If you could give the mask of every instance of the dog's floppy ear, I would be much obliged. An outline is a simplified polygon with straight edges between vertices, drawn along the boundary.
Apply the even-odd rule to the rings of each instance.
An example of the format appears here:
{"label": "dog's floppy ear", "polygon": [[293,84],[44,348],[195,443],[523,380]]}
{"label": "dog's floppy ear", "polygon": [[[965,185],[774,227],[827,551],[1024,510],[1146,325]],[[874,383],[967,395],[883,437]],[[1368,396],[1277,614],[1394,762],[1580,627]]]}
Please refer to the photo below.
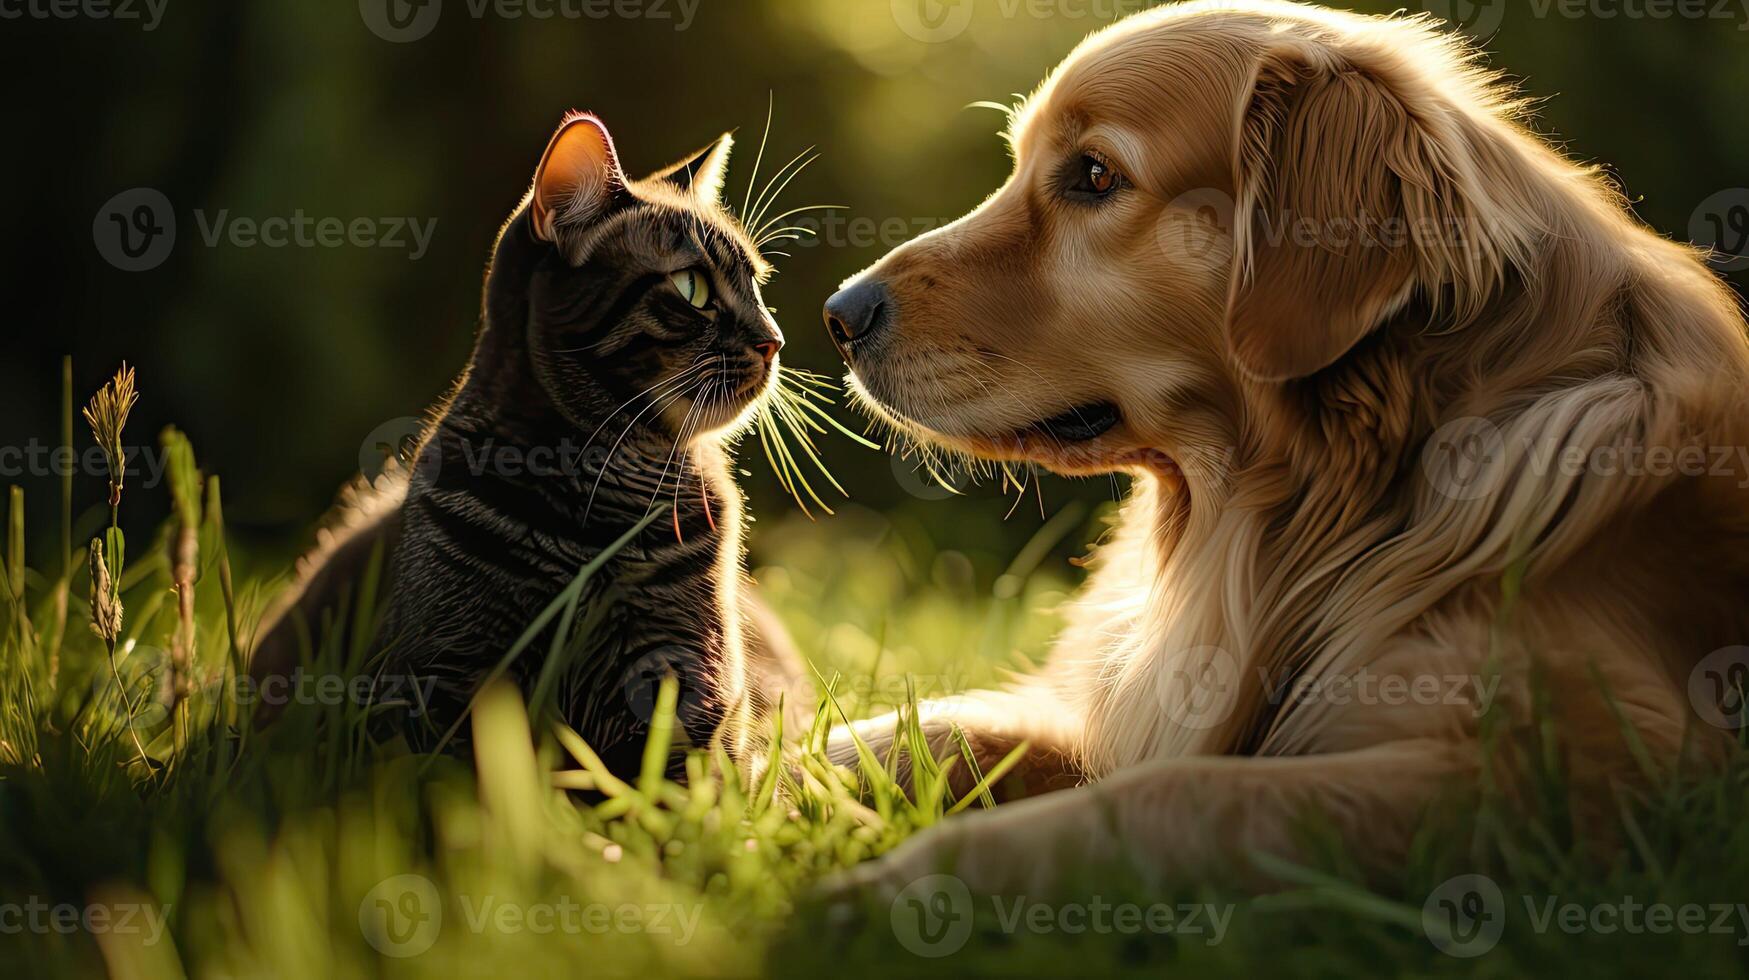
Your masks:
{"label": "dog's floppy ear", "polygon": [[1473,217],[1463,176],[1473,169],[1462,159],[1455,121],[1437,118],[1437,107],[1413,108],[1383,80],[1323,46],[1307,42],[1286,42],[1263,55],[1249,98],[1241,108],[1235,160],[1234,264],[1228,308],[1228,342],[1237,365],[1254,378],[1277,381],[1305,377],[1329,367],[1403,305],[1419,284],[1451,283],[1465,278],[1478,257],[1454,255],[1454,247],[1488,248],[1483,241],[1466,241]]}

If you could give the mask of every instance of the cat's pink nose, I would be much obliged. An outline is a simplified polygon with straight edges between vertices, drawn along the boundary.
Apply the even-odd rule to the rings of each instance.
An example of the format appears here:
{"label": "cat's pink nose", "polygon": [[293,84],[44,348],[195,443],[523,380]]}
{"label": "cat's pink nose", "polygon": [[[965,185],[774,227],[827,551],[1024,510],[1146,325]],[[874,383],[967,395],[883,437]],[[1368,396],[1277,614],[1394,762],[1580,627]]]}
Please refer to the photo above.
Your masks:
{"label": "cat's pink nose", "polygon": [[770,365],[784,345],[782,340],[773,339],[757,342],[751,346],[762,356],[766,364]]}

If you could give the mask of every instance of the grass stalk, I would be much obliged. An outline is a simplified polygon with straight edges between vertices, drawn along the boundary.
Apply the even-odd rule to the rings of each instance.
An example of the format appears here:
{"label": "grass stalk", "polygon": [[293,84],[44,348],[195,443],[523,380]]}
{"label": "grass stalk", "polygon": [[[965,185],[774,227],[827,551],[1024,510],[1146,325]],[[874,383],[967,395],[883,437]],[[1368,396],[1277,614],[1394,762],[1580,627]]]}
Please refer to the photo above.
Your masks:
{"label": "grass stalk", "polygon": [[25,534],[25,501],[23,488],[15,485],[10,488],[6,565],[6,585],[13,610],[18,647],[21,657],[31,648],[34,635],[29,618],[25,582],[26,559]]}
{"label": "grass stalk", "polygon": [[[73,548],[73,493],[75,466],[66,465],[61,475],[60,542],[61,569],[54,590],[52,612],[52,625],[45,638],[45,656],[47,663],[47,686],[51,694],[58,686],[61,654],[69,613],[71,584],[76,564]],[[63,357],[60,446],[69,461],[74,455],[73,404],[73,361],[71,355]]]}
{"label": "grass stalk", "polygon": [[195,663],[195,586],[199,557],[199,529],[201,524],[200,475],[195,465],[193,449],[185,435],[173,428],[166,428],[161,436],[173,506],[173,529],[169,542],[168,562],[171,573],[172,587],[177,599],[177,625],[173,640],[171,704],[179,704],[188,692]]}
{"label": "grass stalk", "polygon": [[208,478],[206,486],[206,514],[213,527],[213,538],[217,556],[217,563],[224,606],[232,669],[240,676],[247,671],[239,636],[237,608],[232,568],[229,556],[222,502],[220,479],[216,474]]}
{"label": "grass stalk", "polygon": [[148,777],[153,771],[148,755],[138,733],[138,714],[122,680],[116,657],[125,615],[120,586],[125,568],[125,538],[119,523],[119,511],[125,479],[127,456],[122,437],[131,411],[138,401],[134,372],[124,362],[110,381],[96,393],[82,412],[105,459],[108,476],[109,525],[103,538],[92,542],[90,552],[92,630],[103,640],[112,677],[124,706],[126,726],[139,760]]}

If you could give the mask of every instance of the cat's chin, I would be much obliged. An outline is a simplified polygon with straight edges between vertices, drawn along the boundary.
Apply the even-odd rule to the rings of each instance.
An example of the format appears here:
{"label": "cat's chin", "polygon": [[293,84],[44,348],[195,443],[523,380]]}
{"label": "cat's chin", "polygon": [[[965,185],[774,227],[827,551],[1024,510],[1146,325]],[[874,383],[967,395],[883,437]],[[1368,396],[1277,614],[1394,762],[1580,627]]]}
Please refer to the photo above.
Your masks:
{"label": "cat's chin", "polygon": [[739,432],[752,424],[756,415],[760,396],[711,401],[690,405],[670,430],[685,448],[718,442]]}

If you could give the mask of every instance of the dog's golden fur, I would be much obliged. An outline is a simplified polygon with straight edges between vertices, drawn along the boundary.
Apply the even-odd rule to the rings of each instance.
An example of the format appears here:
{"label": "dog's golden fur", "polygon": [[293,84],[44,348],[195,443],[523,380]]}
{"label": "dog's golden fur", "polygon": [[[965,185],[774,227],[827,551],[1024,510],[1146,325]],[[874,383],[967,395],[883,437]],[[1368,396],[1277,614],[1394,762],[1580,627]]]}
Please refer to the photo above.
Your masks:
{"label": "dog's golden fur", "polygon": [[[989,764],[1024,738],[1033,745],[1020,773],[1029,792],[1075,787],[949,822],[858,872],[858,881],[896,886],[945,866],[981,889],[1046,886],[1070,863],[1122,858],[1170,875],[1239,867],[1252,848],[1293,856],[1300,818],[1314,813],[1345,835],[1360,858],[1386,867],[1401,860],[1428,807],[1447,787],[1476,787],[1485,763],[1508,794],[1522,773],[1517,736],[1551,720],[1582,818],[1602,824],[1619,790],[1644,780],[1629,743],[1636,737],[1659,767],[1723,743],[1689,702],[1690,671],[1712,651],[1749,641],[1749,341],[1738,301],[1695,252],[1643,228],[1602,175],[1567,160],[1521,124],[1521,106],[1461,41],[1424,19],[1377,18],[1260,0],[1171,6],[1132,17],[1088,39],[1015,115],[1013,178],[972,215],[894,251],[864,275],[887,283],[896,313],[887,337],[851,358],[855,384],[872,408],[935,444],[984,457],[1029,459],[1065,473],[1134,472],[1136,487],[1046,668],[1013,688],[925,707],[937,738],[957,721]],[[1089,443],[1060,446],[1034,424],[1100,401],[1120,409],[1119,427]],[[1061,173],[1089,153],[1118,170],[1125,185],[1098,206],[1063,200]],[[1480,731],[1484,706],[1506,734],[1485,752]],[[890,718],[862,730],[890,738]]]}

